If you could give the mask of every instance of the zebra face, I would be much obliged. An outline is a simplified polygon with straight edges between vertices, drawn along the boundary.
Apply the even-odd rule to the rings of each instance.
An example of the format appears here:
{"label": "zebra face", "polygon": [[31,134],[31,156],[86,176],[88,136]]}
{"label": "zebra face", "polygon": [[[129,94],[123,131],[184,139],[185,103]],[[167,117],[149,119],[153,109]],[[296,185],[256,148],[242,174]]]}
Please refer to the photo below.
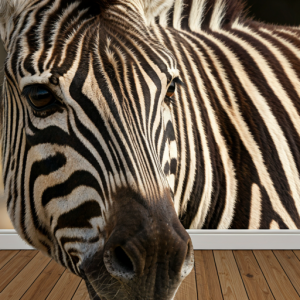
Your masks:
{"label": "zebra face", "polygon": [[[193,264],[193,252],[190,238],[178,220],[173,204],[172,193],[175,183],[177,152],[172,116],[172,97],[179,76],[174,57],[155,40],[151,37],[140,15],[129,7],[120,5],[110,9],[101,18],[98,6],[79,1],[57,1],[36,1],[21,13],[9,40],[4,39],[9,53],[5,68],[6,78],[4,85],[3,166],[8,210],[13,223],[19,234],[28,242],[86,280],[91,297],[99,296],[106,299],[171,299],[181,282],[190,271]],[[120,15],[125,21],[119,23]]]}

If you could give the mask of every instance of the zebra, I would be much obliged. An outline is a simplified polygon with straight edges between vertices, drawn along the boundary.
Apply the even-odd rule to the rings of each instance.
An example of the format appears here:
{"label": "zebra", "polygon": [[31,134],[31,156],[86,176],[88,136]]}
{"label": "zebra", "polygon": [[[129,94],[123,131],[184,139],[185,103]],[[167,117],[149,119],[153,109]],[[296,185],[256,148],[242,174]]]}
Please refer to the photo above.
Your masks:
{"label": "zebra", "polygon": [[192,243],[185,229],[299,229],[300,193],[299,86],[300,28],[270,25],[253,21],[246,15],[243,3],[237,0],[9,0],[0,3],[0,33],[8,54],[5,65],[5,80],[3,85],[2,130],[3,173],[8,212],[16,230],[23,239],[85,280],[91,299],[173,299],[181,283],[194,267]]}

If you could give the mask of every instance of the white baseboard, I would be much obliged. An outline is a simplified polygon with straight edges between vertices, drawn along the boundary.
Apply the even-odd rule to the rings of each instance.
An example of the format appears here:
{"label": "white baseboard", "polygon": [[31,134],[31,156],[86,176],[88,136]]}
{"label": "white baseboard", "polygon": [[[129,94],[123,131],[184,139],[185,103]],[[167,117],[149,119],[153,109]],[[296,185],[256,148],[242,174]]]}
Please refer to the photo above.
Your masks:
{"label": "white baseboard", "polygon": [[30,246],[20,238],[20,237],[16,232],[15,230],[0,230],[0,250],[30,250],[34,249]]}
{"label": "white baseboard", "polygon": [[[300,230],[187,230],[192,239],[193,245],[195,250],[247,250],[265,250],[269,249],[274,250],[300,250]],[[29,250],[33,248],[24,242],[14,230],[0,230],[0,250]]]}
{"label": "white baseboard", "polygon": [[192,239],[193,245],[195,250],[300,250],[300,230],[187,230]]}

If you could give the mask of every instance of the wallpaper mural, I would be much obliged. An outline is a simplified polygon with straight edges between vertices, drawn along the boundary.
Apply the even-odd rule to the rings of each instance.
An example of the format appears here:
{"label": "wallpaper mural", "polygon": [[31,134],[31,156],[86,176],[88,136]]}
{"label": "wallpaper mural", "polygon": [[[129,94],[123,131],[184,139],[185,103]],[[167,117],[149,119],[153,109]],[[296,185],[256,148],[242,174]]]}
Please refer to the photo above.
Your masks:
{"label": "wallpaper mural", "polygon": [[[300,24],[299,16],[300,2],[295,1],[291,0],[265,0],[263,4],[260,0],[247,0],[250,8],[250,15],[255,17],[257,20],[270,22],[273,23],[277,23],[293,25]],[[0,167],[0,229],[12,229],[13,227],[9,219],[8,215],[6,211],[6,205],[3,193],[2,171]],[[2,68],[6,54],[4,50],[1,41],[0,43],[0,84],[2,87],[3,69]],[[272,10],[269,9],[270,5],[272,5]]]}

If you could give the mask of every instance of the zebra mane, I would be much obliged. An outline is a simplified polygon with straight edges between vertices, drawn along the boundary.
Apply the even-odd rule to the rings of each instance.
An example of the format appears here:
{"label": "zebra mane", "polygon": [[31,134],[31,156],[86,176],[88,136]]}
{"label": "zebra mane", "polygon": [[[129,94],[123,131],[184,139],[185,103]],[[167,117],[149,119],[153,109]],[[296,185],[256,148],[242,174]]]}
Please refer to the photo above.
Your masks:
{"label": "zebra mane", "polygon": [[[232,24],[243,16],[244,7],[243,0],[76,0],[79,1],[98,3],[102,12],[111,6],[120,3],[132,3],[143,12],[147,25],[151,25],[158,21],[160,25],[165,27],[170,25],[177,29],[184,27],[188,27],[193,31],[207,29],[216,30],[224,24]],[[0,0],[0,36],[4,42],[9,31],[13,30],[13,18],[21,13],[26,7],[39,0]]]}
{"label": "zebra mane", "polygon": [[13,14],[21,12],[22,10],[23,9],[32,2],[35,0],[2,0],[0,3],[0,17],[1,23],[8,21]]}
{"label": "zebra mane", "polygon": [[[196,17],[190,16],[189,26],[192,30],[203,29],[207,29],[216,30],[220,28],[224,24],[232,24],[237,21],[241,21],[245,14],[245,3],[241,0],[200,0],[196,1],[194,0],[195,8],[191,7],[191,14],[193,14],[194,9],[200,13],[201,17]],[[200,9],[196,7],[196,2],[200,3]],[[201,2],[205,4],[201,5]]]}
{"label": "zebra mane", "polygon": [[[156,18],[158,18],[161,25],[165,26],[168,22],[171,8],[173,11],[173,27],[178,27],[184,17],[184,11],[189,10],[189,27],[193,30],[200,29],[201,27],[209,24],[212,29],[216,28],[225,20],[230,22],[234,21],[242,15],[244,10],[244,4],[242,0],[130,0],[133,2],[142,6],[148,24],[154,23]],[[21,12],[28,5],[37,0],[0,0],[0,24],[6,24],[12,16]],[[102,11],[112,5],[124,2],[126,0],[87,0],[89,1],[98,3]]]}
{"label": "zebra mane", "polygon": [[[241,21],[245,15],[245,5],[243,0],[173,0],[168,10],[166,11],[161,11],[159,15],[154,15],[152,20],[148,22],[153,24],[158,17],[159,21],[159,24],[163,26],[172,25],[175,29],[180,29],[185,19],[187,20],[188,26],[192,31],[207,29],[216,30],[224,24],[232,24],[239,20]],[[169,14],[172,7],[173,13]],[[172,20],[170,21],[170,14],[172,16]]]}

